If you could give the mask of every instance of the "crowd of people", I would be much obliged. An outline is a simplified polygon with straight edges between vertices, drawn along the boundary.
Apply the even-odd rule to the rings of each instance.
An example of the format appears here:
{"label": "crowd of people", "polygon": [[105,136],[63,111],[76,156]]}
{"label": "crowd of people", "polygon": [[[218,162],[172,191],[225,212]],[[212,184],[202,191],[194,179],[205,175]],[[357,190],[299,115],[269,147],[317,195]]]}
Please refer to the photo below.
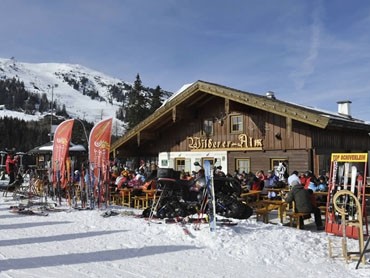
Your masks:
{"label": "crowd of people", "polygon": [[292,187],[292,182],[295,180],[304,185],[304,188],[312,190],[313,192],[318,191],[324,192],[328,190],[328,175],[325,173],[317,177],[310,171],[302,172],[294,171],[289,175],[285,174],[282,176],[276,173],[276,170],[268,170],[266,173],[262,170],[258,170],[255,174],[251,172],[247,173],[243,171],[241,174],[237,170],[232,177],[236,178],[240,182],[245,190],[258,190],[262,191],[269,188],[279,188]]}
{"label": "crowd of people", "polygon": [[[311,171],[299,172],[295,170],[288,175],[285,168],[285,173],[282,172],[282,167],[278,167],[274,170],[268,170],[266,173],[262,170],[257,171],[255,174],[242,172],[242,173],[235,172],[234,177],[240,181],[245,191],[253,190],[257,190],[267,194],[267,198],[272,199],[282,199],[288,203],[295,203],[295,212],[312,213],[314,216],[316,225],[318,230],[324,229],[321,217],[321,211],[318,204],[326,203],[326,196],[315,197],[313,193],[319,191],[324,192],[328,192],[328,184],[329,178],[326,172],[317,177]],[[290,189],[283,197],[271,189]],[[300,218],[301,225],[299,226],[303,227],[303,218]]]}

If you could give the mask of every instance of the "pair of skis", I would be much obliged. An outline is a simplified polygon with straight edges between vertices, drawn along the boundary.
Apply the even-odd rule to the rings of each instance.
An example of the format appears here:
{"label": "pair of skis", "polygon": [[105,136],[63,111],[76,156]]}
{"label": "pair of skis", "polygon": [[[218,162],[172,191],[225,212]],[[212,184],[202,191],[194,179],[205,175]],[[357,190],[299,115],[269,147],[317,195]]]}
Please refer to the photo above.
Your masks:
{"label": "pair of skis", "polygon": [[204,168],[206,184],[206,188],[207,194],[206,194],[208,201],[208,212],[209,222],[210,232],[214,234],[216,233],[216,224],[217,226],[216,219],[216,202],[214,186],[213,177],[213,171],[211,168],[211,164],[209,160],[205,160],[204,163]]}

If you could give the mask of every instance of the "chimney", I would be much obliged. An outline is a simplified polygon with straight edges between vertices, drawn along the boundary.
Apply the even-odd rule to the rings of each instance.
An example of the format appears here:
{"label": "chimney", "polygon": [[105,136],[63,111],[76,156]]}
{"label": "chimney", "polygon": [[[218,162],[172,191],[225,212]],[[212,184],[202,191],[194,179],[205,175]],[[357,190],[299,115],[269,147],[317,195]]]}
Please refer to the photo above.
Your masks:
{"label": "chimney", "polygon": [[270,99],[276,99],[275,96],[274,92],[273,91],[269,91],[266,93],[266,97]]}
{"label": "chimney", "polygon": [[346,101],[339,101],[337,102],[338,106],[338,113],[345,116],[351,117],[350,105],[352,102],[348,100],[344,100]]}

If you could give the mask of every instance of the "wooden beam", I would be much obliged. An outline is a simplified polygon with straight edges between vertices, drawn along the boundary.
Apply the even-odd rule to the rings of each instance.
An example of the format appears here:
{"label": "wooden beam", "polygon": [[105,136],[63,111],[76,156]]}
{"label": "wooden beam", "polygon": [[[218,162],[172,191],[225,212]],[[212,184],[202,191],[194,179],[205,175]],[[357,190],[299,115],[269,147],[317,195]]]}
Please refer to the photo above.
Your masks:
{"label": "wooden beam", "polygon": [[175,124],[177,117],[176,119],[177,115],[177,111],[176,113],[177,107],[178,106],[174,106],[172,109],[172,120]]}
{"label": "wooden beam", "polygon": [[284,150],[289,149],[293,146],[291,146],[292,139],[291,141],[292,127],[292,119],[290,117],[286,117],[286,129],[285,136],[284,140],[285,144]]}
{"label": "wooden beam", "polygon": [[141,131],[137,132],[137,145],[140,146],[140,142],[141,132],[139,132]]}
{"label": "wooden beam", "polygon": [[230,111],[230,100],[227,98],[225,98],[225,105],[224,103],[225,114],[228,115]]}

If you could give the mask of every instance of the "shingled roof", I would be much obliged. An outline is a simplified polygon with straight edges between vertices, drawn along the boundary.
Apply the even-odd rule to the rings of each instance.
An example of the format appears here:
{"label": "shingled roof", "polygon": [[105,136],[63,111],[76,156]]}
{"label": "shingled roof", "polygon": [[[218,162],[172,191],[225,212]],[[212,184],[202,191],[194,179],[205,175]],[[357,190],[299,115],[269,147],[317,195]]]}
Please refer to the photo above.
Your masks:
{"label": "shingled roof", "polygon": [[219,97],[282,116],[323,129],[330,126],[335,127],[345,127],[353,129],[364,130],[370,131],[370,124],[358,119],[355,119],[347,115],[343,115],[309,107],[305,107],[300,105],[284,101],[265,95],[260,95],[235,89],[220,85],[199,80],[170,97],[166,102],[151,115],[125,134],[111,145],[112,151],[141,133],[146,130],[150,130],[157,129],[171,121],[174,113],[180,105],[186,108],[195,105],[201,105],[207,101],[206,99],[212,97]]}

